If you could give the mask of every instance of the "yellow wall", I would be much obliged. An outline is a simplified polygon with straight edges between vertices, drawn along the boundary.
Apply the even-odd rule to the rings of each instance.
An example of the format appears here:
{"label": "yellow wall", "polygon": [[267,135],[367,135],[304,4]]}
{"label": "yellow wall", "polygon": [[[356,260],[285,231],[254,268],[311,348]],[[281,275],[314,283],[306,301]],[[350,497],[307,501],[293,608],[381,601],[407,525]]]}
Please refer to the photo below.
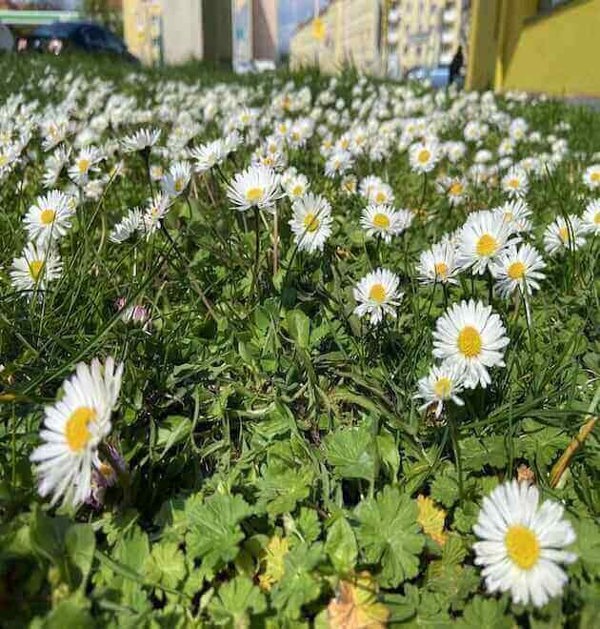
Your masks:
{"label": "yellow wall", "polygon": [[556,95],[589,95],[600,96],[600,73],[597,69],[600,58],[600,0],[582,0],[556,10],[550,14],[530,21],[525,24],[507,69],[503,86],[504,90],[518,89],[534,92],[546,92]]}
{"label": "yellow wall", "polygon": [[600,57],[600,0],[575,0],[548,13],[537,13],[538,0],[473,0],[467,85],[467,89],[483,89],[494,87],[497,91],[520,90],[531,92],[545,92],[556,95],[600,95],[600,72],[595,71],[594,65]]}

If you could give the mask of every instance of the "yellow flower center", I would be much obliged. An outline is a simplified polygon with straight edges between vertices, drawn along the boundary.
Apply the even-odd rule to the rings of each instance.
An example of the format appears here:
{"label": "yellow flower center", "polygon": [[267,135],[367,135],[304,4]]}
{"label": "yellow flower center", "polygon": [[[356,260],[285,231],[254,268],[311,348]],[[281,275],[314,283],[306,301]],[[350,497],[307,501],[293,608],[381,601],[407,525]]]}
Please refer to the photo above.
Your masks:
{"label": "yellow flower center", "polygon": [[510,264],[507,270],[507,276],[514,280],[518,280],[522,279],[525,274],[526,268],[523,262],[517,261]]}
{"label": "yellow flower center", "polygon": [[479,239],[476,247],[476,251],[479,256],[487,257],[492,256],[496,252],[498,248],[498,244],[495,238],[489,234],[483,234]]}
{"label": "yellow flower center", "polygon": [[0,167],[6,165],[8,161],[8,157],[6,155],[2,154],[0,154]]}
{"label": "yellow flower center", "polygon": [[421,149],[418,154],[417,159],[420,164],[425,164],[430,160],[431,156],[431,154],[429,150],[425,149]]}
{"label": "yellow flower center", "polygon": [[471,326],[465,326],[460,332],[458,336],[458,348],[461,353],[468,358],[472,358],[477,356],[481,353],[482,345],[482,341],[481,336],[475,328]]}
{"label": "yellow flower center", "polygon": [[263,188],[259,187],[255,187],[253,188],[249,188],[246,193],[246,200],[251,203],[255,203],[261,200],[263,196],[264,192]]}
{"label": "yellow flower center", "polygon": [[508,211],[504,213],[504,215],[503,219],[505,223],[509,223],[513,221],[514,219],[514,215],[512,212]]}
{"label": "yellow flower center", "polygon": [[563,242],[567,242],[569,239],[569,233],[568,228],[565,226],[560,228],[558,233],[560,238]]}
{"label": "yellow flower center", "polygon": [[384,302],[386,298],[386,289],[382,284],[376,283],[371,288],[369,294],[369,298],[374,301],[380,304]]}
{"label": "yellow flower center", "polygon": [[88,425],[96,419],[96,412],[93,408],[85,407],[78,407],[72,414],[67,421],[65,429],[65,434],[68,446],[74,452],[80,452],[88,443],[92,435],[88,429]]}
{"label": "yellow flower center", "polygon": [[292,190],[292,196],[296,196],[297,197],[301,195],[303,191],[303,186],[298,184],[299,185],[294,186]]}
{"label": "yellow flower center", "polygon": [[535,566],[540,556],[540,545],[536,535],[531,529],[521,525],[514,525],[509,528],[505,536],[505,544],[508,557],[520,568],[524,570],[529,570]]}
{"label": "yellow flower center", "polygon": [[519,179],[515,178],[511,178],[507,183],[508,187],[513,188],[511,189],[516,189],[520,186],[520,182]]}
{"label": "yellow flower center", "polygon": [[434,268],[436,276],[442,279],[446,279],[448,272],[448,267],[446,263],[444,262],[439,262],[434,265]]}
{"label": "yellow flower center", "polygon": [[307,213],[304,217],[303,222],[306,231],[311,232],[315,232],[318,228],[320,223],[318,219],[315,214],[311,213]]}
{"label": "yellow flower center", "polygon": [[82,174],[86,173],[89,169],[90,165],[90,161],[86,159],[80,159],[78,162],[77,166],[80,173]]}
{"label": "yellow flower center", "polygon": [[455,182],[450,186],[449,193],[453,196],[459,196],[463,191],[463,185],[459,182]]}
{"label": "yellow flower center", "polygon": [[378,191],[375,197],[375,200],[377,204],[381,204],[385,202],[387,197],[385,193],[382,191]]}
{"label": "yellow flower center", "polygon": [[386,230],[390,227],[390,222],[389,217],[385,214],[381,213],[377,213],[373,218],[373,225],[378,228]]}
{"label": "yellow flower center", "polygon": [[595,182],[600,182],[600,171],[595,171],[591,173],[590,178],[591,181],[597,183]]}
{"label": "yellow flower center", "polygon": [[444,399],[448,397],[451,392],[452,388],[452,382],[449,378],[445,377],[440,377],[437,381],[434,386],[434,391],[436,395],[440,398]]}
{"label": "yellow flower center", "polygon": [[176,179],[174,186],[175,190],[175,191],[180,192],[183,190],[184,186],[184,181],[180,178]]}
{"label": "yellow flower center", "polygon": [[29,269],[31,277],[36,281],[39,277],[44,265],[44,261],[40,260],[34,260],[29,263]]}
{"label": "yellow flower center", "polygon": [[596,213],[593,220],[594,224],[599,225],[600,225],[600,212],[599,212],[597,213]]}
{"label": "yellow flower center", "polygon": [[56,213],[53,209],[45,209],[41,212],[40,219],[43,225],[48,225],[54,222],[55,217]]}

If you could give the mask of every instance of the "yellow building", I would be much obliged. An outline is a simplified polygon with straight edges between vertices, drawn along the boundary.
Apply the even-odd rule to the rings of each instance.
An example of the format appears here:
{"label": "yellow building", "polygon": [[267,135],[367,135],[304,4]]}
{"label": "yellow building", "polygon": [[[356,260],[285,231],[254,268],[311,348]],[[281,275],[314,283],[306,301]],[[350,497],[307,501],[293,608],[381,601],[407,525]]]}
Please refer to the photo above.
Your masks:
{"label": "yellow building", "polygon": [[318,65],[325,72],[334,72],[346,65],[351,65],[364,72],[377,73],[381,71],[380,29],[381,7],[379,0],[333,0],[328,7],[321,11],[318,17],[310,20],[298,27],[290,42],[290,63],[293,68],[309,65]]}
{"label": "yellow building", "polygon": [[467,87],[471,89],[483,89],[492,87],[499,91],[519,90],[563,96],[600,96],[600,72],[596,70],[600,53],[600,0],[473,0]]}
{"label": "yellow building", "polygon": [[418,66],[432,67],[440,64],[449,65],[460,44],[465,49],[468,38],[469,0],[388,0],[389,9],[387,17],[388,25],[388,68],[399,68],[401,73]]}

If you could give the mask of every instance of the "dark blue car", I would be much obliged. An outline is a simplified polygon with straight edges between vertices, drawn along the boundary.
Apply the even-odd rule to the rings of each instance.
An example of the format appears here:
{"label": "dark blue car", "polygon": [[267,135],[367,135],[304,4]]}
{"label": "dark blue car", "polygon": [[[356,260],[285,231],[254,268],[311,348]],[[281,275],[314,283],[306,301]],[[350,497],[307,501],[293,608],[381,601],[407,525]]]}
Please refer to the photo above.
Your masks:
{"label": "dark blue car", "polygon": [[123,40],[103,26],[89,22],[57,22],[52,24],[37,27],[30,35],[28,49],[53,54],[61,54],[67,51],[79,51],[106,54],[119,57],[129,62],[138,62],[137,58],[129,52]]}

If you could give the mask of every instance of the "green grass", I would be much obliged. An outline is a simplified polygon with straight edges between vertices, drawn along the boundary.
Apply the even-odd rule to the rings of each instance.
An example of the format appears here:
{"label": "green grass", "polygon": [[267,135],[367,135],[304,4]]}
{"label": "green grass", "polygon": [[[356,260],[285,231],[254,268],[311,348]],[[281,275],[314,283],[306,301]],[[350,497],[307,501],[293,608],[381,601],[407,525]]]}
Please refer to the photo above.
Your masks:
{"label": "green grass", "polygon": [[[574,457],[558,488],[549,486],[548,473],[594,409],[600,377],[600,312],[597,240],[563,257],[547,258],[546,280],[531,299],[532,327],[512,300],[491,299],[510,336],[505,369],[493,369],[491,387],[465,393],[465,408],[453,407],[443,423],[419,414],[415,385],[430,367],[434,324],[447,305],[442,288],[418,285],[414,268],[421,252],[466,221],[466,207],[451,210],[433,183],[411,172],[404,154],[395,151],[379,164],[360,157],[354,170],[358,178],[377,173],[394,188],[397,206],[427,210],[400,239],[388,246],[364,239],[359,223],[363,200],[343,194],[335,180],[326,179],[317,140],[288,158],[332,204],[335,230],[322,255],[296,254],[288,225],[289,201],[281,200],[281,272],[272,276],[270,232],[249,213],[246,221],[230,208],[219,173],[198,180],[185,200],[176,201],[163,231],[147,242],[112,244],[106,234],[128,208],[144,204],[150,193],[142,157],[126,156],[127,175],[110,181],[99,200],[85,201],[61,247],[64,272],[41,302],[26,299],[10,285],[9,268],[27,241],[21,217],[42,191],[43,158],[38,135],[31,139],[32,153],[1,182],[0,199],[0,393],[0,616],[3,626],[133,627],[234,626],[307,626],[324,622],[341,580],[353,583],[354,574],[370,572],[386,616],[399,626],[592,627],[600,616],[600,444],[594,431]],[[562,501],[578,535],[579,561],[568,569],[570,580],[563,597],[539,611],[487,595],[472,557],[473,527],[483,497],[500,481],[514,477],[520,463],[531,467],[543,496]],[[109,491],[103,510],[52,508],[38,495],[30,453],[38,444],[44,404],[52,404],[62,383],[78,362],[111,355],[126,365],[110,440],[128,461],[127,477]],[[19,92],[43,106],[60,103],[69,82],[59,79],[50,94],[38,90],[43,73],[84,75],[89,82],[107,81],[107,93],[131,94],[141,109],[160,104],[159,85],[178,80],[192,86],[239,85],[234,77],[197,64],[153,71],[85,60],[16,57],[3,61],[2,98]],[[534,239],[541,251],[543,228],[557,216],[583,210],[581,173],[600,146],[600,114],[549,102],[514,106],[510,115],[523,115],[535,130],[548,135],[558,122],[568,122],[570,155],[549,177],[533,181],[527,200],[534,212]],[[405,295],[397,318],[374,330],[354,316],[354,283],[379,263],[400,275]],[[288,79],[317,93],[329,78],[309,72],[242,79],[249,103],[263,107]],[[416,495],[430,496],[446,513],[443,527],[449,538],[443,549],[416,525]],[[114,302],[124,297],[128,304],[144,304],[152,315],[151,333],[123,322]],[[471,297],[489,301],[485,276],[450,289],[450,304]],[[504,201],[500,190],[479,188],[467,208],[493,207]],[[244,148],[221,168],[227,180],[249,163],[251,150]],[[357,76],[349,71],[340,78],[336,94],[349,104]],[[194,144],[220,137],[218,125],[207,123]],[[134,128],[107,129],[101,139],[114,139]],[[257,279],[254,264],[256,229],[261,242]],[[77,96],[82,107],[93,90],[87,85]],[[185,102],[174,100],[169,107],[186,110]],[[493,149],[499,137],[491,133],[487,141]],[[163,123],[163,144],[171,125]]]}

